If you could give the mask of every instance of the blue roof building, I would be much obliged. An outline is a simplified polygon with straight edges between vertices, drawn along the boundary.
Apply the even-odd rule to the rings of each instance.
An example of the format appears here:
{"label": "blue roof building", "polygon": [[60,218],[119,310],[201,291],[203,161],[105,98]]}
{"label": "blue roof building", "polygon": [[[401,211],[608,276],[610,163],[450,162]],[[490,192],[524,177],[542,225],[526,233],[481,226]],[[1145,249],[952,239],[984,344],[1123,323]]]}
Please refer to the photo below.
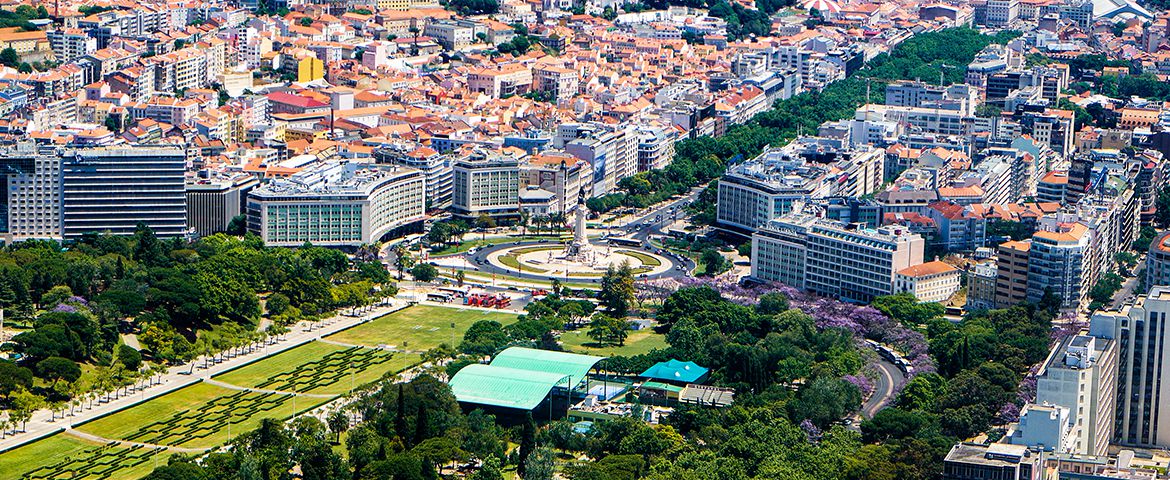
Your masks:
{"label": "blue roof building", "polygon": [[639,376],[652,380],[675,384],[703,383],[708,379],[709,369],[700,366],[692,362],[672,359],[656,364],[645,371]]}

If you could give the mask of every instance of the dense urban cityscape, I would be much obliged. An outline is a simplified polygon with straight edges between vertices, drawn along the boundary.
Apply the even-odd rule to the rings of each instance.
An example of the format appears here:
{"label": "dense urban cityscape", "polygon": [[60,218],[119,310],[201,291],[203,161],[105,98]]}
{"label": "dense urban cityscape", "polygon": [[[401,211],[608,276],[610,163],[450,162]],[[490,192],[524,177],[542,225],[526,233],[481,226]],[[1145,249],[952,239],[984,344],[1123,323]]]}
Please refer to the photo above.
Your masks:
{"label": "dense urban cityscape", "polygon": [[193,2],[104,0],[8,0],[0,9],[0,479],[343,480],[749,480],[1153,480],[1170,478],[1170,5],[1167,0],[251,0]]}

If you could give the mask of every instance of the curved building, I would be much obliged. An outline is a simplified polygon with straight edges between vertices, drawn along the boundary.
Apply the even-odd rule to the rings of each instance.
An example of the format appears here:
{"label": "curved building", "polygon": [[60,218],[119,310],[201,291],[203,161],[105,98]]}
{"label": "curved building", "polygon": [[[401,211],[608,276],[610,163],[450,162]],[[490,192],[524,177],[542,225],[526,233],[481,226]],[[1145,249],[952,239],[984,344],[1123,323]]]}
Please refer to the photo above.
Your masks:
{"label": "curved building", "polygon": [[300,246],[307,242],[321,246],[352,247],[374,243],[385,238],[420,231],[425,217],[425,174],[420,170],[398,166],[374,165],[355,162],[333,162],[313,165],[287,178],[273,180],[248,194],[248,229],[261,237],[267,246]]}

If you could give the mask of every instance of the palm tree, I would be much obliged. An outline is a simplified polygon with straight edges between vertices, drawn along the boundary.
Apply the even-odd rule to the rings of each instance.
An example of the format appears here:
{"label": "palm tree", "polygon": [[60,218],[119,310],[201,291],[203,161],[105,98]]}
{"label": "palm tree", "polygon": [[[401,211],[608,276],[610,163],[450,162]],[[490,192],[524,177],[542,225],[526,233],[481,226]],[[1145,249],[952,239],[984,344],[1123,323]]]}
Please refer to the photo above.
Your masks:
{"label": "palm tree", "polygon": [[412,52],[412,56],[417,56],[419,53],[418,46],[419,28],[416,26],[410,26],[408,30],[412,35],[413,37]]}
{"label": "palm tree", "polygon": [[521,227],[522,231],[522,236],[527,236],[527,231],[528,225],[531,218],[531,213],[526,210],[522,209],[519,214],[519,223]]}

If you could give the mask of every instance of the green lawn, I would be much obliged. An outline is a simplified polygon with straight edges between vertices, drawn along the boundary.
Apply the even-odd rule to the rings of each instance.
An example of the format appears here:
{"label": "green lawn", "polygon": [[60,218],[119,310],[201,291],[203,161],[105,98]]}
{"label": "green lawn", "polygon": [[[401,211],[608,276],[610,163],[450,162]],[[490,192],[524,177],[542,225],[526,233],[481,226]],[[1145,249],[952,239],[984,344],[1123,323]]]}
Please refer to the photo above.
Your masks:
{"label": "green lawn", "polygon": [[352,386],[358,386],[378,380],[386,373],[395,373],[419,362],[419,356],[405,353],[394,353],[371,348],[352,349],[322,342],[311,342],[285,352],[214,377],[217,380],[239,386],[279,391],[293,391],[317,394],[346,394]]}
{"label": "green lawn", "polygon": [[329,336],[328,339],[343,343],[369,346],[390,345],[400,349],[412,351],[424,351],[444,343],[459,342],[464,332],[475,322],[481,320],[494,320],[506,325],[516,321],[517,315],[513,313],[495,312],[424,305],[415,305]]}
{"label": "green lawn", "polygon": [[656,333],[651,329],[636,331],[631,331],[625,342],[624,346],[609,346],[600,347],[587,335],[588,327],[580,329],[562,333],[560,338],[566,350],[586,354],[604,356],[628,356],[646,353],[655,348],[666,348],[667,344],[664,335]]}
{"label": "green lawn", "polygon": [[93,479],[128,480],[140,478],[153,470],[155,464],[164,465],[169,453],[142,448],[126,448],[118,446],[105,446],[60,434],[52,436],[0,454],[0,479]]}
{"label": "green lawn", "polygon": [[[162,396],[83,425],[78,430],[106,438],[127,440],[145,443],[196,448],[210,448],[224,443],[228,438],[228,421],[234,435],[251,430],[264,418],[287,418],[293,414],[293,396],[238,391],[201,383]],[[322,398],[299,397],[295,401],[296,411],[302,412],[325,402]]]}

